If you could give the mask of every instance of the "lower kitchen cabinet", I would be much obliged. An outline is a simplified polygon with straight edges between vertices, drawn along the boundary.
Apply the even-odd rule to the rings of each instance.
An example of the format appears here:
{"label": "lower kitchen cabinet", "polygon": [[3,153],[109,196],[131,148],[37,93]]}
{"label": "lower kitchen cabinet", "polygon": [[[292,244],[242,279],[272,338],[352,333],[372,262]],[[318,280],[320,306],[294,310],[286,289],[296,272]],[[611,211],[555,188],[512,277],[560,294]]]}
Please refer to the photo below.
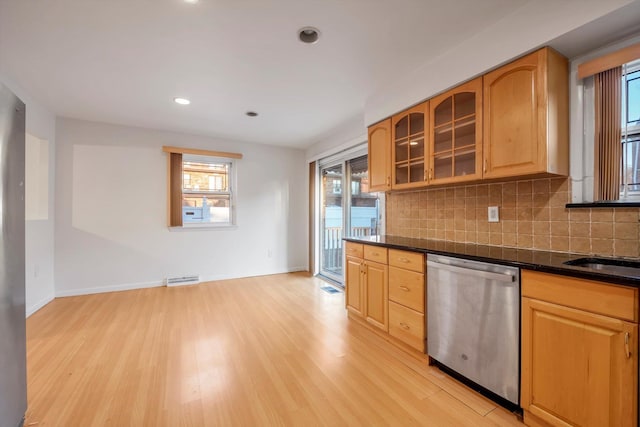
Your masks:
{"label": "lower kitchen cabinet", "polygon": [[425,294],[424,255],[419,253],[384,248],[377,246],[350,242],[346,242],[345,248],[346,258],[345,278],[346,294],[346,306],[350,314],[362,319],[407,345],[424,353],[425,333]]}
{"label": "lower kitchen cabinet", "polygon": [[364,315],[364,280],[362,266],[364,259],[347,256],[346,258],[345,279],[346,285],[345,300],[346,306],[349,311],[357,315],[362,316]]}
{"label": "lower kitchen cabinet", "polygon": [[388,331],[388,280],[387,249],[350,242],[346,242],[345,252],[352,255],[346,257],[345,279],[346,295],[346,307],[352,313],[363,318],[369,323],[384,331]]}
{"label": "lower kitchen cabinet", "polygon": [[637,316],[638,290],[598,282],[523,270],[522,275],[522,294],[521,405],[524,411],[524,424],[563,426],[571,425],[586,426],[637,426],[638,376],[638,333]]}
{"label": "lower kitchen cabinet", "polygon": [[364,287],[366,290],[365,318],[368,322],[385,331],[388,331],[388,268],[386,264],[382,264],[365,260],[363,264],[364,278]]}

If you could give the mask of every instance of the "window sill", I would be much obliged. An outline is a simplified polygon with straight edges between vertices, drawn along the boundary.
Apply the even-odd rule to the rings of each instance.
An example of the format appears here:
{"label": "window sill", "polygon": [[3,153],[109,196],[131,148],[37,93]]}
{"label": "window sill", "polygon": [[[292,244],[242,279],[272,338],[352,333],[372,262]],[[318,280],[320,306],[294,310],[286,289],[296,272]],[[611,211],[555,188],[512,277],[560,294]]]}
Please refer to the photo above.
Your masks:
{"label": "window sill", "polygon": [[214,225],[216,224],[188,224],[181,226],[172,226],[168,227],[169,231],[186,231],[205,230],[209,231],[210,230],[233,230],[238,228],[238,226],[234,224]]}
{"label": "window sill", "polygon": [[568,203],[565,207],[570,209],[591,208],[640,208],[640,199],[635,201],[603,201],[599,202],[577,203]]}

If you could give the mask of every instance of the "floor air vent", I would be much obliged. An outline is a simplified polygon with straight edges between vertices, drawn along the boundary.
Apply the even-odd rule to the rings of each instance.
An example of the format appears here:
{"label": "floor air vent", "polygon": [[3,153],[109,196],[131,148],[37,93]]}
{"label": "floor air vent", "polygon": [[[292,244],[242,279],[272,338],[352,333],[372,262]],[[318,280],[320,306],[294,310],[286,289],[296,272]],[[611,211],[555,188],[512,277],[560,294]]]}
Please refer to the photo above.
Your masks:
{"label": "floor air vent", "polygon": [[166,286],[170,287],[172,286],[176,286],[196,284],[200,282],[200,278],[197,274],[193,276],[188,276],[172,277],[166,278]]}

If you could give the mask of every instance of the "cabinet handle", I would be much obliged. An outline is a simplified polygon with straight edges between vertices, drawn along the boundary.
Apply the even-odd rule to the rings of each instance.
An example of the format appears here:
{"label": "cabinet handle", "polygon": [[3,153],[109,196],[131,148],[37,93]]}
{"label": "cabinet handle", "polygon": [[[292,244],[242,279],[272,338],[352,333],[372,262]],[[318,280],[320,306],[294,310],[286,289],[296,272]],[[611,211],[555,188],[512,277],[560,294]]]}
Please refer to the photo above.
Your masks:
{"label": "cabinet handle", "polygon": [[390,186],[390,180],[391,182],[389,175],[386,180],[386,185],[389,186]]}
{"label": "cabinet handle", "polygon": [[410,326],[405,323],[401,322],[400,322],[399,326],[400,325],[403,329],[408,330],[410,329]]}
{"label": "cabinet handle", "polygon": [[486,173],[487,171],[487,158],[485,158],[484,161],[484,165],[483,172]]}
{"label": "cabinet handle", "polygon": [[407,258],[401,257],[397,259],[399,260],[398,261],[405,263],[409,263],[409,260]]}
{"label": "cabinet handle", "polygon": [[431,168],[429,172],[429,180],[431,180],[433,175],[433,168]]}
{"label": "cabinet handle", "polygon": [[408,287],[404,286],[399,286],[400,289],[406,292],[408,292],[411,290]]}
{"label": "cabinet handle", "polygon": [[629,344],[630,333],[626,332],[624,341],[626,358],[628,359],[631,358],[631,354]]}

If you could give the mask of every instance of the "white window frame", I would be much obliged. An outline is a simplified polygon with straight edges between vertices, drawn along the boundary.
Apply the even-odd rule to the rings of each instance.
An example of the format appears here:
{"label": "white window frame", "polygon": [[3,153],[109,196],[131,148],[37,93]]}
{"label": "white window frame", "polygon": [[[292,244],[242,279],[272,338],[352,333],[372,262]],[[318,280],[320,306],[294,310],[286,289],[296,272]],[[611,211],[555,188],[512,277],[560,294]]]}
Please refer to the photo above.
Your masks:
{"label": "white window frame", "polygon": [[183,194],[202,194],[204,197],[206,194],[223,195],[228,195],[229,199],[229,221],[225,222],[201,222],[185,223],[180,227],[171,227],[174,228],[181,228],[185,229],[194,228],[236,228],[236,163],[234,159],[230,158],[190,154],[184,154],[182,160],[183,166],[185,162],[193,162],[225,164],[229,164],[228,182],[229,192],[211,191],[184,191],[184,183],[181,185]]}
{"label": "white window frame", "polygon": [[[167,159],[167,223],[170,231],[196,229],[227,229],[236,227],[236,205],[238,198],[236,158],[241,160],[244,156],[240,153],[227,152],[172,146],[163,146],[162,151],[168,154]],[[207,160],[214,162],[229,163],[231,169],[228,175],[230,199],[230,206],[229,221],[222,223],[196,223],[184,224],[183,215],[184,161],[197,160],[196,156],[202,156]]]}
{"label": "white window frame", "polygon": [[[623,116],[622,139],[626,139],[629,134],[636,138],[640,136],[640,123],[632,125],[628,125],[627,120],[627,113],[626,105],[627,103],[626,76],[632,73],[640,71],[640,60],[636,60],[630,64],[623,66],[623,91],[622,95],[623,99],[623,107],[622,112]],[[623,180],[621,183],[624,187],[621,193],[621,200],[625,200],[636,201],[640,200],[640,190],[629,190],[626,186],[627,183]],[[623,162],[625,159],[624,154],[625,152],[623,144]],[[625,167],[623,164],[622,170],[624,174]]]}
{"label": "white window frame", "polygon": [[[594,90],[593,77],[578,80],[577,73],[578,65],[585,62],[640,42],[640,35],[637,34],[628,38],[595,50],[576,58],[571,59],[569,80],[570,94],[570,171],[572,198],[572,203],[589,203],[594,201],[594,137],[595,133]],[[627,197],[627,201],[640,201],[640,193],[637,199],[633,196]]]}

